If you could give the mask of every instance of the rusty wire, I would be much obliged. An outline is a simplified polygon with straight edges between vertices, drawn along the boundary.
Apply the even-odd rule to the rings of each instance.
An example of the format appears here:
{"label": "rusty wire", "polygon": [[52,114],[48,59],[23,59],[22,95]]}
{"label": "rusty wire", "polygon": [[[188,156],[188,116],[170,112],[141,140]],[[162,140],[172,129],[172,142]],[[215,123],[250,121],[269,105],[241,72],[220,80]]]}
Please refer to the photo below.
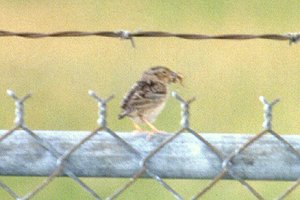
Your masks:
{"label": "rusty wire", "polygon": [[174,33],[159,31],[141,31],[131,32],[126,30],[114,31],[97,31],[93,32],[81,31],[66,31],[46,33],[34,32],[17,32],[2,30],[0,30],[0,37],[19,37],[31,39],[35,39],[51,37],[56,37],[54,38],[63,37],[83,37],[94,36],[103,37],[118,38],[123,39],[130,40],[133,47],[135,47],[135,43],[133,39],[134,38],[177,38],[191,40],[241,40],[262,39],[282,41],[289,41],[289,44],[295,43],[299,42],[300,38],[300,33],[275,34],[226,34],[214,35],[200,34],[178,33]]}
{"label": "rusty wire", "polygon": [[[238,181],[257,199],[264,199],[264,197],[251,186],[234,171],[233,166],[238,164],[235,158],[242,155],[246,149],[262,137],[267,134],[274,136],[286,148],[300,160],[300,153],[287,141],[272,129],[272,111],[273,107],[279,100],[277,99],[269,103],[263,96],[258,99],[263,103],[264,115],[263,130],[239,147],[227,155],[220,151],[212,144],[206,140],[198,133],[191,128],[189,122],[189,112],[190,104],[196,99],[185,100],[173,91],[172,96],[177,99],[181,106],[181,128],[174,135],[173,133],[146,155],[144,155],[123,139],[107,126],[106,118],[107,104],[114,96],[105,99],[98,97],[95,92],[90,90],[88,94],[95,99],[98,105],[98,117],[97,121],[98,127],[83,138],[76,144],[64,153],[60,153],[49,143],[35,133],[25,125],[24,118],[24,102],[32,95],[28,94],[21,98],[17,97],[13,91],[8,90],[7,94],[12,97],[15,102],[16,108],[15,127],[3,134],[0,138],[0,143],[16,131],[16,130],[21,129],[34,138],[37,143],[51,153],[56,160],[56,168],[45,180],[28,193],[21,197],[8,186],[0,180],[0,187],[10,195],[13,199],[26,200],[32,198],[58,176],[65,174],[71,178],[90,194],[95,199],[99,200],[103,198],[88,186],[81,181],[70,169],[71,164],[70,158],[75,151],[97,134],[104,132],[108,133],[129,151],[135,155],[140,161],[139,169],[133,174],[130,180],[116,190],[109,196],[105,199],[116,199],[126,190],[130,187],[140,178],[145,174],[155,180],[164,188],[176,199],[180,200],[184,198],[177,192],[160,177],[154,173],[148,165],[149,161],[167,145],[170,143],[185,131],[186,132],[193,135],[195,139],[200,141],[206,146],[220,159],[220,172],[216,176],[207,186],[203,188],[197,193],[190,198],[194,200],[200,198],[208,192],[226,175]],[[293,184],[276,199],[280,200],[283,199],[300,185],[300,176],[299,179]]]}

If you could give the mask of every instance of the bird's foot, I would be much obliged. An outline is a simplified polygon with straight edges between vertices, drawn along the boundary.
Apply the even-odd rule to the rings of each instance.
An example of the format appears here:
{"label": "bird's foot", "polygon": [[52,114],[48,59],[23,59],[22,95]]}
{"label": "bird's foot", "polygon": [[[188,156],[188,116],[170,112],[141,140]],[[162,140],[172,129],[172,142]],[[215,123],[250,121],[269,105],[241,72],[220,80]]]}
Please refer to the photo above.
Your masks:
{"label": "bird's foot", "polygon": [[152,135],[159,133],[165,134],[167,132],[160,130],[159,131],[156,127],[146,120],[143,119],[143,120],[151,129],[151,131],[146,131],[142,129],[139,125],[133,122],[133,123],[135,130],[132,132],[139,133],[147,133],[147,137],[146,138],[148,142],[151,139]]}
{"label": "bird's foot", "polygon": [[142,129],[135,129],[131,132],[135,135],[141,135],[145,133],[146,132],[148,132]]}
{"label": "bird's foot", "polygon": [[156,129],[152,129],[152,130],[147,132],[147,135],[146,140],[149,141],[151,139],[152,135],[157,134],[163,134],[167,133],[167,132],[160,130],[159,130],[155,128]]}
{"label": "bird's foot", "polygon": [[134,127],[135,128],[133,132],[137,133],[141,133],[145,131],[138,125],[139,124],[133,123]]}

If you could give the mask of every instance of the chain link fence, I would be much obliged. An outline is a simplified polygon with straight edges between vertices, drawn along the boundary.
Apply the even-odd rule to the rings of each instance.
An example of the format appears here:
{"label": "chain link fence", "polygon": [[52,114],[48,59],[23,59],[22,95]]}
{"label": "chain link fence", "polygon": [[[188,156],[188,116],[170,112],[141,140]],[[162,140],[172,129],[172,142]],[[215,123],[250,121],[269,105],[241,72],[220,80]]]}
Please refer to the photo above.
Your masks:
{"label": "chain link fence", "polygon": [[[255,135],[240,135],[202,134],[192,129],[189,123],[189,108],[195,98],[185,100],[173,91],[172,96],[177,99],[181,107],[181,128],[175,134],[158,134],[152,137],[151,141],[146,141],[146,134],[118,133],[112,130],[107,125],[106,118],[107,104],[114,96],[103,99],[98,96],[92,90],[87,93],[98,103],[98,127],[89,133],[81,134],[70,133],[50,134],[46,132],[34,131],[26,126],[24,120],[24,103],[31,95],[29,94],[20,98],[11,89],[6,92],[15,102],[15,126],[11,130],[0,133],[0,146],[2,161],[0,165],[0,175],[18,175],[29,176],[33,175],[48,176],[45,180],[24,196],[20,196],[7,185],[0,180],[0,188],[5,191],[14,199],[23,200],[32,198],[58,176],[68,176],[77,183],[95,199],[116,199],[140,178],[149,177],[156,181],[176,199],[184,199],[179,193],[163,180],[163,178],[183,178],[212,179],[207,186],[193,195],[191,199],[199,199],[218,183],[221,179],[233,179],[239,182],[257,199],[266,199],[262,195],[246,182],[246,180],[297,180],[276,199],[283,199],[296,189],[300,182],[300,172],[299,168],[300,156],[300,140],[298,136],[281,136],[272,129],[272,109],[279,99],[269,102],[263,97],[258,98],[263,103],[264,114],[263,131]],[[131,177],[127,182],[107,197],[98,194],[86,184],[80,180],[80,176],[95,177]],[[12,148],[13,143],[19,144],[24,143],[28,144],[26,149],[17,149],[18,153],[13,156],[5,157],[5,150]],[[273,151],[279,144],[284,149],[279,152]],[[20,169],[22,162],[31,164],[30,166]],[[18,159],[17,166],[13,165],[12,159]],[[100,157],[104,155],[105,159],[94,159]],[[94,138],[97,134],[100,138]],[[28,156],[22,156],[22,152]]]}

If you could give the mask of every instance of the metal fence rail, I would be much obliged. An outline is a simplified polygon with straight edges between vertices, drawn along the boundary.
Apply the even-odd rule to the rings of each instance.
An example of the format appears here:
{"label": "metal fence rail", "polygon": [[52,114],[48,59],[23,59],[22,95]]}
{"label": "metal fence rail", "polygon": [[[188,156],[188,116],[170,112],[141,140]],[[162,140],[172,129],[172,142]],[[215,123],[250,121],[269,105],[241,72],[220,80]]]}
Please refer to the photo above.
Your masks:
{"label": "metal fence rail", "polygon": [[[203,143],[197,140],[191,135],[187,133],[183,133],[171,142],[151,159],[147,164],[148,168],[153,170],[156,174],[162,178],[206,179],[213,179],[222,169],[222,163],[214,153]],[[140,159],[121,145],[118,141],[105,132],[100,131],[97,135],[84,144],[69,157],[70,169],[76,176],[83,177],[125,177],[130,178],[140,167],[139,163]],[[274,137],[267,135],[249,147],[249,149],[242,154],[236,157],[234,161],[234,170],[241,178],[251,180],[284,180],[293,181],[300,177],[300,160],[281,144]],[[0,148],[0,152],[7,152],[0,156],[1,160],[0,165],[0,175],[17,176],[47,176],[55,170],[57,159],[41,146],[36,145],[36,141],[24,131],[18,130],[12,135],[2,142]],[[34,131],[38,137],[42,138],[55,147],[57,151],[62,153],[78,143],[90,133],[83,131]],[[224,134],[220,133],[206,134],[201,133],[204,139],[215,146],[218,150],[228,155],[237,148],[251,139],[254,135],[240,134]],[[115,132],[125,141],[139,151],[142,155],[146,155],[163,141],[172,135],[170,134],[158,134],[153,136],[150,141],[146,141],[146,135],[141,133],[137,133]],[[300,136],[294,135],[286,135],[282,137],[300,151]],[[223,178],[232,179],[229,175]],[[22,143],[22,148],[16,148]],[[6,133],[1,131],[0,136]],[[146,173],[144,177],[150,177]]]}
{"label": "metal fence rail", "polygon": [[[30,95],[19,98],[9,89],[7,94],[14,99],[16,107],[15,127],[8,131],[0,131],[0,175],[47,176],[44,181],[33,190],[28,192],[25,196],[21,197],[0,180],[0,188],[4,190],[14,199],[30,199],[51,182],[56,176],[68,176],[88,192],[96,199],[115,199],[140,178],[149,177],[154,179],[177,199],[184,199],[171,187],[162,178],[179,178],[212,179],[206,187],[190,198],[198,199],[208,192],[220,179],[234,179],[238,181],[257,199],[266,199],[245,181],[248,180],[295,180],[295,183],[276,199],[283,199],[300,184],[300,137],[296,135],[281,136],[272,129],[272,108],[279,100],[268,102],[264,97],[260,97],[264,110],[263,131],[255,135],[231,134],[199,134],[189,126],[189,107],[195,98],[186,101],[175,93],[171,94],[179,101],[182,110],[181,117],[181,129],[172,134],[157,134],[148,142],[145,134],[123,133],[115,132],[108,128],[106,122],[106,105],[113,97],[102,99],[96,95],[93,91],[89,91],[89,95],[95,99],[98,105],[99,117],[97,121],[98,127],[91,132],[57,131],[33,131],[24,124],[24,102]],[[102,197],[79,179],[83,176],[96,177],[131,177],[128,181],[108,197]],[[22,143],[22,149],[16,147]]]}

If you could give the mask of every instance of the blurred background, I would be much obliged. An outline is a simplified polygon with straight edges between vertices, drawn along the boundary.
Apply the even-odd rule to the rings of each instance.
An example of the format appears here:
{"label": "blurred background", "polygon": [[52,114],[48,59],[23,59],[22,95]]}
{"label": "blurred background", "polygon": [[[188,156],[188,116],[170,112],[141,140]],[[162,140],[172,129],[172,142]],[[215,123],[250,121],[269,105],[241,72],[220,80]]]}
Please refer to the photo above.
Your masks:
{"label": "blurred background", "polygon": [[[300,91],[299,45],[288,45],[288,41],[255,40],[243,41],[205,40],[201,41],[170,38],[135,38],[136,48],[132,48],[130,41],[99,37],[28,39],[9,37],[0,38],[0,129],[9,129],[13,127],[14,111],[14,103],[6,94],[6,89],[11,88],[20,96],[32,91],[33,96],[26,104],[26,125],[35,130],[93,130],[96,126],[97,112],[95,102],[86,94],[89,89],[95,90],[100,96],[107,97],[114,93],[116,97],[109,105],[109,127],[116,131],[132,131],[132,125],[128,119],[118,121],[119,104],[124,94],[140,76],[145,69],[155,65],[164,65],[185,75],[184,86],[172,85],[170,89],[176,91],[185,98],[195,96],[198,100],[191,105],[191,126],[199,132],[258,133],[262,128],[262,106],[258,99],[261,94],[269,100],[279,97],[281,101],[274,109],[273,129],[281,134],[300,133],[300,111],[299,107]],[[114,31],[123,30],[164,31],[180,33],[220,34],[239,33],[257,34],[264,33],[286,33],[299,31],[300,23],[299,0],[285,1],[212,1],[179,1],[175,0],[157,1],[146,0],[114,1],[61,1],[57,0],[47,1],[1,1],[0,14],[0,29],[14,31],[50,32],[71,30],[86,31]],[[92,199],[90,195],[68,178],[56,178],[53,182],[37,195],[34,199]],[[119,199],[172,199],[171,195],[152,179],[141,179],[123,194]],[[252,195],[248,192],[236,181],[221,181],[209,192],[205,195],[203,199],[253,199]],[[178,103],[171,97],[164,111],[158,118],[155,124],[158,128],[170,132],[178,130],[179,126],[180,110]],[[82,178],[83,180],[103,197],[107,196],[129,179]],[[170,185],[184,197],[190,197],[208,184],[209,180],[167,180]],[[20,194],[24,194],[32,189],[44,179],[39,177],[0,177],[3,181]],[[271,199],[277,196],[292,183],[285,182],[248,181],[262,195]],[[290,195],[288,199],[297,199],[300,194],[300,188]],[[0,190],[0,199],[10,199],[6,193]]]}

